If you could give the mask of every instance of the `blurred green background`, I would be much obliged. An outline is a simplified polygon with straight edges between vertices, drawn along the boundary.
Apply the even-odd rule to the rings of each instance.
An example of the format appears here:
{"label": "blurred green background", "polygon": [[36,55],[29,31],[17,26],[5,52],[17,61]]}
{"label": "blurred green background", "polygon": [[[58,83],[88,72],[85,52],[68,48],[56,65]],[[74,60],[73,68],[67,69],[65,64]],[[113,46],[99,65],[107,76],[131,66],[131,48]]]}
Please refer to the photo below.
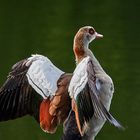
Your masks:
{"label": "blurred green background", "polygon": [[[115,92],[111,107],[111,111],[117,119],[121,121],[126,128],[123,132],[118,130],[107,123],[96,138],[98,140],[140,140],[140,61],[140,48],[139,44],[140,36],[140,1],[138,0],[129,1],[125,0],[74,0],[63,0],[59,1],[37,0],[0,0],[0,84],[2,85],[12,65],[21,59],[28,57],[32,54],[38,53],[48,56],[54,64],[63,70],[71,73],[75,67],[74,55],[72,50],[73,38],[78,29],[82,26],[91,25],[100,33],[104,35],[104,39],[96,41],[90,45],[93,52],[104,68],[114,81],[115,87]],[[12,121],[0,123],[0,139],[9,140],[51,140],[49,139],[57,140],[61,137],[62,130],[61,126],[55,135],[45,134],[39,127],[35,120],[28,116],[26,117]]]}

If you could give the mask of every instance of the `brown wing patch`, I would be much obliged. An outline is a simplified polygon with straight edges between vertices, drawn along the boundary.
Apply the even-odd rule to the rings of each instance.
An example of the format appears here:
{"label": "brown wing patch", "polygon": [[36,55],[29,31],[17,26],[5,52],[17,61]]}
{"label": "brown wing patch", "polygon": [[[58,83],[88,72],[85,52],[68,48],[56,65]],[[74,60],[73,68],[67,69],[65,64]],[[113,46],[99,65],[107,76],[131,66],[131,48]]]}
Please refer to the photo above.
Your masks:
{"label": "brown wing patch", "polygon": [[59,125],[61,123],[64,122],[68,115],[71,107],[71,100],[68,93],[68,88],[70,80],[71,80],[72,74],[63,74],[58,81],[58,88],[56,92],[56,94],[52,100],[51,99],[50,107],[49,111],[52,116],[57,117],[57,121]]}
{"label": "brown wing patch", "polygon": [[49,111],[50,105],[50,101],[48,98],[47,100],[43,100],[41,104],[40,105],[40,127],[41,127],[43,131],[50,133],[54,133],[56,131],[57,121],[57,120],[56,116],[54,116],[50,115]]}

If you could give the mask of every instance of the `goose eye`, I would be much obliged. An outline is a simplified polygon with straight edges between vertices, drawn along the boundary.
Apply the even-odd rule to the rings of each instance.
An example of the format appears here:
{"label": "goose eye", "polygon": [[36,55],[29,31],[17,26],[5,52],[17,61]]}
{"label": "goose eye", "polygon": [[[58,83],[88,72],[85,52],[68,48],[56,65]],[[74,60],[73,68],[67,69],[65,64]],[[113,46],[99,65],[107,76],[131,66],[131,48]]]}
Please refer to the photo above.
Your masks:
{"label": "goose eye", "polygon": [[95,32],[96,31],[92,28],[89,29],[89,34],[93,35]]}

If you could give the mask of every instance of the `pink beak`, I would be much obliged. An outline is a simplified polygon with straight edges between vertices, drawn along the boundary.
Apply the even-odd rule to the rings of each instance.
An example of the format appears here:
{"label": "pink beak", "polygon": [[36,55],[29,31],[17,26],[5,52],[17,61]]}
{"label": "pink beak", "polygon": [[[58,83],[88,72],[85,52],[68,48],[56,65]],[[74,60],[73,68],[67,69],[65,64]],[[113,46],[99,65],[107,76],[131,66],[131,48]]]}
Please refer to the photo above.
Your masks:
{"label": "pink beak", "polygon": [[96,32],[96,39],[104,38],[102,37],[104,36]]}

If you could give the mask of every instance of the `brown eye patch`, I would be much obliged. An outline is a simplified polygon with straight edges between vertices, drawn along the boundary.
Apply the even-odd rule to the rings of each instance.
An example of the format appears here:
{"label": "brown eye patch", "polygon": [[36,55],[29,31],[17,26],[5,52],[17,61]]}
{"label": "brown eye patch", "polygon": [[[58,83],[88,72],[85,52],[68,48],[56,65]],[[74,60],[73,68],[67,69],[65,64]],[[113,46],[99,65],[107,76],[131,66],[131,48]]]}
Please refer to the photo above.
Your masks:
{"label": "brown eye patch", "polygon": [[92,28],[89,29],[89,34],[93,35],[95,32],[96,31]]}

